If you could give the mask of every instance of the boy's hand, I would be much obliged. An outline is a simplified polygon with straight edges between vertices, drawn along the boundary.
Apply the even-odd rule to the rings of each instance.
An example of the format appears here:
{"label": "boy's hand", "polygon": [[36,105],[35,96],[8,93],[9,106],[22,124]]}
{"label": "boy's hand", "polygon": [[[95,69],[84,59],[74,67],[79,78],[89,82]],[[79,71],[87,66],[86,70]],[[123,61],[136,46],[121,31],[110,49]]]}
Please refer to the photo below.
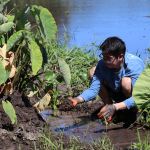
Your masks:
{"label": "boy's hand", "polygon": [[74,106],[74,107],[79,103],[83,102],[84,101],[78,98],[76,98],[68,97],[68,98],[71,102],[72,106]]}
{"label": "boy's hand", "polygon": [[106,118],[109,123],[111,121],[114,114],[115,114],[116,110],[115,106],[113,104],[107,105],[109,104],[106,105],[102,108],[98,114],[97,114],[100,119],[104,117]]}

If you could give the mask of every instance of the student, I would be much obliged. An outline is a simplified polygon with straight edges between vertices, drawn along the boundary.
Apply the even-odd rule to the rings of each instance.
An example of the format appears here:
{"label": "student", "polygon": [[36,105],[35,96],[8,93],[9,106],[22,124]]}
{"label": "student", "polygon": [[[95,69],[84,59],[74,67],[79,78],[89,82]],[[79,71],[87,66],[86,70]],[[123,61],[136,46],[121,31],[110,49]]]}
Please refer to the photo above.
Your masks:
{"label": "student", "polygon": [[96,67],[91,71],[95,73],[92,76],[91,84],[89,88],[84,91],[77,97],[73,98],[71,97],[69,98],[73,106],[75,106],[79,103],[84,102],[86,102],[93,99],[99,94],[104,104],[104,105],[100,110],[98,114],[97,114],[99,118],[105,117],[109,123],[115,115],[116,116],[120,119],[119,120],[124,122],[127,126],[134,122],[136,119],[137,110],[135,102],[132,96],[132,91],[135,83],[139,76],[142,72],[144,69],[144,64],[142,60],[138,57],[134,55],[127,53],[125,43],[120,38],[116,37],[109,37],[101,44],[100,48],[102,51],[102,58],[98,63]]}

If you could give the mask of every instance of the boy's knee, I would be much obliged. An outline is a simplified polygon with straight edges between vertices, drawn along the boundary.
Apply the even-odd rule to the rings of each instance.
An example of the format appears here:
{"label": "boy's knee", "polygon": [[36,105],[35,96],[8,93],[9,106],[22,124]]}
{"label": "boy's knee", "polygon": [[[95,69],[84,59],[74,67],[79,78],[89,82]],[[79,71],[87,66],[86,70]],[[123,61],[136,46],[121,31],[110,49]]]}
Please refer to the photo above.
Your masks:
{"label": "boy's knee", "polygon": [[96,66],[92,67],[90,70],[89,68],[88,75],[89,79],[92,79],[93,76],[96,68]]}
{"label": "boy's knee", "polygon": [[121,85],[123,94],[127,97],[130,97],[132,94],[132,82],[130,77],[123,77],[121,81]]}

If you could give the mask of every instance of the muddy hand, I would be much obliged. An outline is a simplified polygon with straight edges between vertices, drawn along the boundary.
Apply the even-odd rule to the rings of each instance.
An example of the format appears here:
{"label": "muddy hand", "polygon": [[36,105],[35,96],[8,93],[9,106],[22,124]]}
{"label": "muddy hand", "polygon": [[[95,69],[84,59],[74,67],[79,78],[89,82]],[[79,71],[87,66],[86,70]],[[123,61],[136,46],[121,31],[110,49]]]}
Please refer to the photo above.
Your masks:
{"label": "muddy hand", "polygon": [[68,97],[68,101],[69,99],[71,103],[71,105],[75,107],[78,103],[78,99],[76,98]]}
{"label": "muddy hand", "polygon": [[99,116],[97,117],[101,119],[106,118],[107,121],[110,122],[112,121],[112,118],[114,114],[116,111],[116,109],[114,105],[112,104],[113,105],[108,105],[108,104],[104,106],[97,115]]}

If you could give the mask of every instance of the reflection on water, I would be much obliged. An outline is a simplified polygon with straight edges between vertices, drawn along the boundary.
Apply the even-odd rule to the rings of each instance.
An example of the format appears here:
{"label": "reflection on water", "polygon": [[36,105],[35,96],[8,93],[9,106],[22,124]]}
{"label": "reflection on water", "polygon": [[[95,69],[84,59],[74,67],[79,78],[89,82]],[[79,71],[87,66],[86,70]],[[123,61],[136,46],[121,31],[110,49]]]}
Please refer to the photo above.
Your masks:
{"label": "reflection on water", "polygon": [[[82,1],[76,0],[32,0],[28,1],[22,0],[23,1],[15,0],[12,1],[16,2],[19,8],[24,6],[26,2],[29,3],[41,5],[48,8],[52,13],[57,23],[59,30],[59,36],[58,36],[61,41],[69,37],[68,45],[71,46],[75,45],[76,46],[86,46],[92,43],[100,44],[104,39],[110,36],[118,36],[122,38],[126,43],[128,50],[133,53],[138,53],[145,59],[145,49],[150,47],[150,17],[146,17],[150,15],[150,1],[148,0],[91,0],[80,0]],[[67,34],[68,36],[63,37]]]}

